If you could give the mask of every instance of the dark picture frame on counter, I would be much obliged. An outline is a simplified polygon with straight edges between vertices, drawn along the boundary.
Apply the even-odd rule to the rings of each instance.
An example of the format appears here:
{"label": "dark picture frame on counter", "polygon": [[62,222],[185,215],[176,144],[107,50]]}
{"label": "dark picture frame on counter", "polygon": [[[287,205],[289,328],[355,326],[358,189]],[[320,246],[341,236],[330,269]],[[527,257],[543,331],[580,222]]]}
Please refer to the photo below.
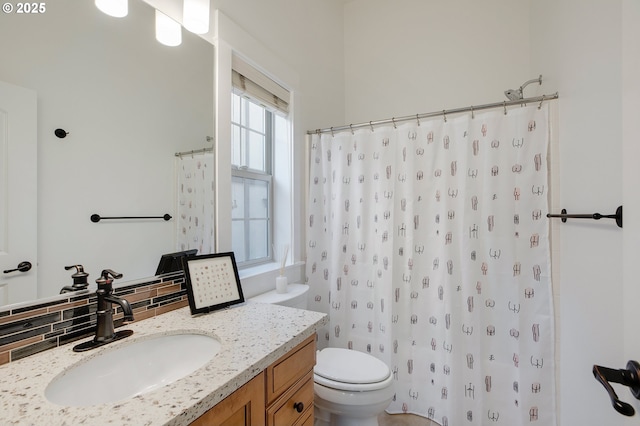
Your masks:
{"label": "dark picture frame on counter", "polygon": [[189,304],[192,315],[207,313],[245,302],[233,252],[222,253],[183,257],[182,260],[186,283]]}

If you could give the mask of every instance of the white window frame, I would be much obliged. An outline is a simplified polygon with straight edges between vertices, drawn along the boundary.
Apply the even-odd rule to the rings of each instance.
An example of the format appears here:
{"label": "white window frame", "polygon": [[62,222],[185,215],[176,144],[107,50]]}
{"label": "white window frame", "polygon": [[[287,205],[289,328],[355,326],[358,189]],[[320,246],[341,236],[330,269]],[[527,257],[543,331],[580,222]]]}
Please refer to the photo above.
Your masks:
{"label": "white window frame", "polygon": [[303,260],[305,233],[304,222],[305,154],[304,133],[304,124],[299,122],[300,118],[295,106],[298,101],[297,89],[300,84],[299,76],[255,39],[220,11],[216,9],[213,40],[214,52],[215,85],[213,94],[215,105],[216,166],[216,252],[232,251],[231,226],[231,206],[232,202],[231,187],[231,104],[229,100],[232,89],[232,64],[234,55],[239,55],[270,78],[289,90],[291,94],[288,121],[288,145],[274,154],[273,217],[275,256],[274,262],[241,270],[240,275],[246,298],[275,288],[275,277],[279,275],[280,266],[278,252],[285,245],[289,245],[289,253],[284,272],[291,283],[303,281],[305,273]]}
{"label": "white window frame", "polygon": [[[251,245],[251,235],[249,227],[249,222],[253,219],[246,216],[249,209],[245,209],[245,217],[241,219],[233,218],[231,223],[241,221],[245,222],[244,231],[244,242],[245,252],[242,257],[236,254],[236,259],[245,259],[238,262],[238,267],[241,269],[270,262],[274,260],[274,254],[272,249],[274,237],[274,228],[273,224],[274,216],[273,166],[274,160],[273,152],[275,149],[274,144],[275,120],[274,113],[267,108],[261,105],[259,101],[236,93],[231,94],[237,96],[248,102],[252,102],[264,108],[265,110],[264,125],[264,133],[266,141],[266,145],[264,154],[265,160],[265,171],[253,169],[247,166],[246,157],[243,165],[232,165],[232,178],[250,179],[267,183],[268,191],[267,222],[267,239],[266,256],[254,259],[249,259],[248,255]],[[240,123],[236,123],[232,121],[232,127],[236,125],[248,132],[255,130]],[[245,199],[244,206],[248,205],[247,201],[248,195],[245,190],[244,195]],[[249,116],[248,105],[244,115]],[[229,100],[231,103],[231,96]]]}

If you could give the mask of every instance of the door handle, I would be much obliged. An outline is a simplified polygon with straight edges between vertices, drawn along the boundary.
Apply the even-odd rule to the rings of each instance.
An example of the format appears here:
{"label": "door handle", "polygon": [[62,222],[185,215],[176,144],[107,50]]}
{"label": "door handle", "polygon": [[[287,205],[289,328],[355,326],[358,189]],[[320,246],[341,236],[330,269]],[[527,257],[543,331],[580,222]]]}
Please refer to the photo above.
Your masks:
{"label": "door handle", "polygon": [[595,377],[605,388],[610,398],[614,409],[625,416],[633,416],[635,412],[634,408],[629,404],[619,400],[619,399],[609,382],[619,383],[629,387],[633,395],[636,399],[640,399],[640,364],[635,361],[631,360],[627,362],[626,369],[612,369],[605,367],[594,365],[592,371]]}
{"label": "door handle", "polygon": [[18,271],[21,272],[25,272],[29,271],[32,267],[31,263],[27,261],[23,261],[18,264],[17,268],[8,270],[5,270],[2,272],[6,274]]}

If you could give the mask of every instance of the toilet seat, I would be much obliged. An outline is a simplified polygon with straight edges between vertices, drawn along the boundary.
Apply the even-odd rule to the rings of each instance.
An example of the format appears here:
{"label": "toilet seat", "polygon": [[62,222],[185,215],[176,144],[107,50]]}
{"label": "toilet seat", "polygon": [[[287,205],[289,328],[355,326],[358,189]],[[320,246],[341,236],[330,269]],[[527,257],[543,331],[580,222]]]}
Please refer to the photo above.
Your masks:
{"label": "toilet seat", "polygon": [[349,391],[360,392],[378,390],[387,387],[392,380],[391,372],[385,363],[368,354],[352,350],[339,348],[327,348],[318,352],[314,369],[314,381],[318,384],[335,389]]}

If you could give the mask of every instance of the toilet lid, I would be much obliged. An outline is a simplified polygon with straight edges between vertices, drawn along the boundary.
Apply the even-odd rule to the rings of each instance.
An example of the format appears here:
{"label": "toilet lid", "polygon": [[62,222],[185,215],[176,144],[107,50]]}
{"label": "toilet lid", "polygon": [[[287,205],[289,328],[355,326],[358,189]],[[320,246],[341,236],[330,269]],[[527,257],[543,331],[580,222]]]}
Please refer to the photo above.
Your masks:
{"label": "toilet lid", "polygon": [[368,384],[381,382],[390,377],[390,370],[386,364],[371,355],[353,350],[338,348],[325,348],[317,353],[316,365],[314,368],[314,373],[319,376],[336,382],[358,384]]}

